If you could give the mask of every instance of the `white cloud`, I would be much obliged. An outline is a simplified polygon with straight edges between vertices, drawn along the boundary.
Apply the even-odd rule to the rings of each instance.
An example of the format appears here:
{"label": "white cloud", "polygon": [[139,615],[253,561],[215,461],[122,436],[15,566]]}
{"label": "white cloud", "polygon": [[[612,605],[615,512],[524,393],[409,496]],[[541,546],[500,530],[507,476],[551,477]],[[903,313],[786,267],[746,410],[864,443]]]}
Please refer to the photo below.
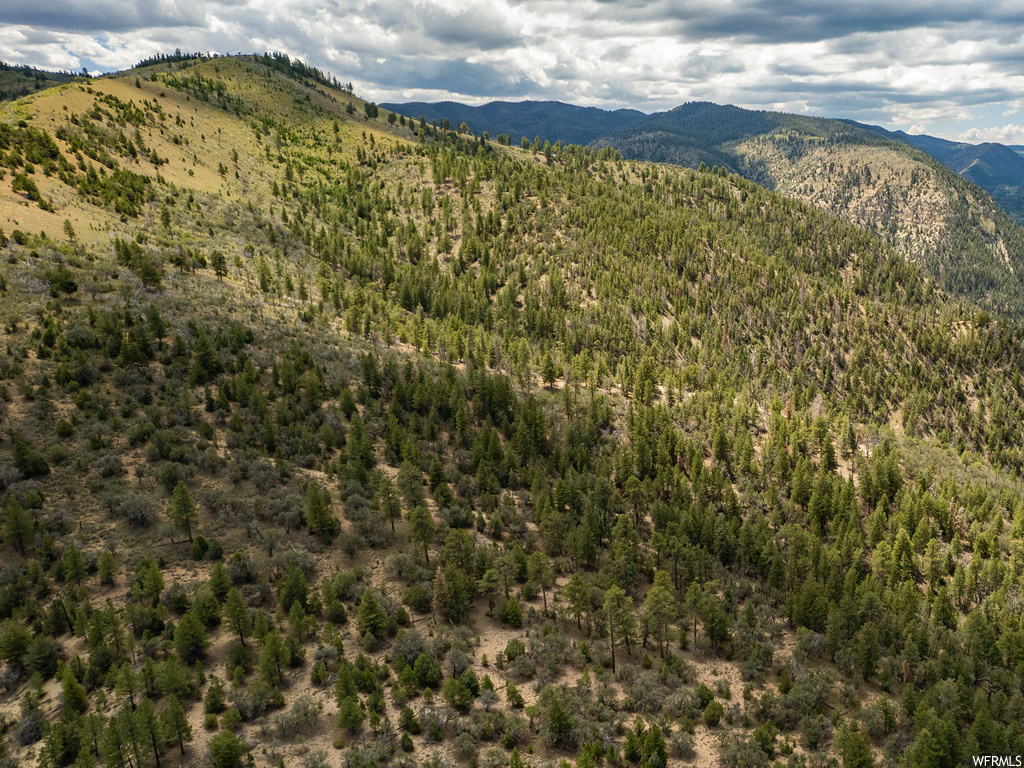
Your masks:
{"label": "white cloud", "polygon": [[992,142],[1008,144],[1024,144],[1024,125],[1008,124],[1003,126],[983,128],[971,128],[959,134],[957,138],[962,141],[973,143],[986,142]]}

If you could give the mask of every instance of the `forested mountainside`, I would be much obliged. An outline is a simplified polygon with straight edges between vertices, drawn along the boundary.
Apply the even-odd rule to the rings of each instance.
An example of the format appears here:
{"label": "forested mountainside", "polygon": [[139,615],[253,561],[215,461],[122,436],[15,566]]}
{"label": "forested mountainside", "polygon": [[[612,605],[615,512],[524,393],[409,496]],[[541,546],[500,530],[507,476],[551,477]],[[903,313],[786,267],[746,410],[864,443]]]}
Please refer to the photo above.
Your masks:
{"label": "forested mountainside", "polygon": [[[1021,271],[1024,266],[1024,233],[1011,217],[1021,215],[1018,189],[1024,182],[1024,159],[1003,145],[964,146],[925,136],[913,137],[854,122],[750,110],[704,102],[688,103],[669,111],[632,119],[617,128],[602,130],[603,124],[621,114],[583,109],[556,103],[495,104],[475,108],[448,102],[433,105],[409,104],[390,105],[401,113],[441,120],[449,116],[452,128],[465,122],[470,130],[532,141],[556,140],[551,128],[533,133],[523,124],[533,119],[546,128],[570,108],[564,119],[587,119],[589,131],[572,130],[573,141],[590,142],[595,148],[612,147],[628,158],[693,167],[721,167],[874,231],[903,255],[919,264],[949,292],[964,295],[992,310],[1019,316],[1024,300]],[[493,115],[486,110],[499,105],[502,109]]]}
{"label": "forested mountainside", "polygon": [[580,766],[955,765],[972,755],[1024,753],[1024,631],[1019,610],[1024,571],[1022,327],[942,287],[874,234],[735,175],[626,161],[610,148],[508,146],[406,120],[336,87],[332,78],[281,56],[161,60],[123,74],[55,88],[6,106],[0,126],[3,352],[0,356],[2,528],[0,583],[0,718],[4,765],[146,768],[208,761],[215,766]]}
{"label": "forested mountainside", "polygon": [[968,296],[994,310],[1019,315],[1024,297],[1020,272],[1024,266],[1024,231],[980,188],[932,157],[893,137],[882,137],[867,127],[843,121],[749,110],[706,103],[691,103],[661,114],[597,141],[595,146],[614,146],[627,157],[695,166],[720,164],[768,187],[810,203],[875,232],[906,257],[918,263],[949,292]]}
{"label": "forested mountainside", "polygon": [[1020,223],[1024,217],[1024,157],[1013,147],[997,143],[970,144],[951,141],[925,135],[911,135],[901,131],[890,132],[875,126],[865,126],[879,133],[918,147],[964,177],[988,191],[1002,208]]}

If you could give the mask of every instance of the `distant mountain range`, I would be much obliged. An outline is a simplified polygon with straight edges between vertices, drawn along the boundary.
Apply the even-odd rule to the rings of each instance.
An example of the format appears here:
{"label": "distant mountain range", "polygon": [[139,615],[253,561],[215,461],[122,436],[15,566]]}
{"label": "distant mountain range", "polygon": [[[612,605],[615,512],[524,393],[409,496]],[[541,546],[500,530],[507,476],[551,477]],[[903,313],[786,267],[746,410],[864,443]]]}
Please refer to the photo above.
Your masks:
{"label": "distant mountain range", "polygon": [[454,129],[464,122],[476,133],[488,132],[493,138],[502,133],[509,135],[517,144],[523,136],[533,141],[535,137],[565,144],[589,144],[600,137],[645,119],[647,115],[637,110],[625,109],[611,111],[592,107],[582,107],[555,101],[491,102],[482,106],[473,106],[447,101],[435,103],[414,102],[401,104],[381,104],[383,108],[417,119],[422,117],[429,123],[440,123],[447,118]]}
{"label": "distant mountain range", "polygon": [[[387,109],[432,122],[448,119],[454,128],[463,122],[476,133],[507,134],[516,142],[520,137],[548,139],[552,142],[613,146],[629,157],[696,167],[702,162],[743,173],[730,152],[721,150],[722,144],[764,134],[790,124],[823,119],[750,110],[704,102],[688,103],[670,111],[648,115],[630,108],[611,111],[590,107],[580,107],[555,101],[493,102],[477,107],[448,101],[436,103],[415,102],[382,104]],[[1024,146],[984,143],[975,145],[926,135],[914,135],[846,120],[838,121],[917,148],[989,192],[1000,206],[1018,221],[1024,221]],[[836,135],[835,128],[825,132]]]}
{"label": "distant mountain range", "polygon": [[523,137],[616,148],[625,158],[693,167],[716,166],[847,219],[882,236],[900,252],[927,268],[949,292],[966,293],[997,310],[1018,306],[1024,299],[1024,232],[1017,222],[1024,220],[1024,158],[1010,147],[997,144],[968,145],[928,136],[913,136],[851,121],[745,109],[706,102],[687,103],[669,111],[647,115],[628,110],[612,112],[554,102],[496,102],[476,108],[451,102],[438,104],[386,104],[387,109],[430,122],[448,120],[454,129],[464,122],[473,132],[509,135],[513,144]]}

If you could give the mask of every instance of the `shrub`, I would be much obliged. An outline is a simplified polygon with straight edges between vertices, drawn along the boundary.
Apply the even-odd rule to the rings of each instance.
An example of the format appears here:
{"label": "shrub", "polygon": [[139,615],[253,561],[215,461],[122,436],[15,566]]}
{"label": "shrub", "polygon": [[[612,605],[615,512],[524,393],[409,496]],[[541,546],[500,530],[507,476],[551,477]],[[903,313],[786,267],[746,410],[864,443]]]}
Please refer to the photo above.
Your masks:
{"label": "shrub", "polygon": [[712,700],[704,710],[703,719],[706,726],[710,727],[714,727],[718,725],[724,713],[724,709],[721,703],[716,700]]}
{"label": "shrub", "polygon": [[246,751],[243,742],[231,731],[225,730],[211,738],[209,745],[209,755],[213,768],[242,768],[243,763],[242,758]]}
{"label": "shrub", "polygon": [[442,677],[442,672],[440,663],[433,656],[426,653],[421,653],[414,663],[414,671],[421,686],[436,688]]}
{"label": "shrub", "polygon": [[320,702],[315,701],[308,695],[300,696],[288,711],[277,716],[275,720],[275,726],[279,738],[286,739],[293,739],[299,736],[310,736],[317,731],[323,706]]}

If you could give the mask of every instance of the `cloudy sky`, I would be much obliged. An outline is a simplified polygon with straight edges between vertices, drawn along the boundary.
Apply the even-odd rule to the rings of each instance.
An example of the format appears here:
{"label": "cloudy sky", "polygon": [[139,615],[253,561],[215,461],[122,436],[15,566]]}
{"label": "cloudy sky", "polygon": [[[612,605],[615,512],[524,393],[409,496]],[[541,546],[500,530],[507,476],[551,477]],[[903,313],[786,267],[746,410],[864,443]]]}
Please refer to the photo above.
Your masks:
{"label": "cloudy sky", "polygon": [[285,51],[355,84],[357,93],[377,101],[456,100],[479,104],[491,100],[554,99],[606,108],[628,106],[651,113],[694,99],[859,120],[892,128],[975,141],[1024,142],[1024,4],[1017,0],[661,0],[211,0],[0,0],[0,60],[49,68],[108,71],[126,68],[148,55],[175,50],[228,52]]}

